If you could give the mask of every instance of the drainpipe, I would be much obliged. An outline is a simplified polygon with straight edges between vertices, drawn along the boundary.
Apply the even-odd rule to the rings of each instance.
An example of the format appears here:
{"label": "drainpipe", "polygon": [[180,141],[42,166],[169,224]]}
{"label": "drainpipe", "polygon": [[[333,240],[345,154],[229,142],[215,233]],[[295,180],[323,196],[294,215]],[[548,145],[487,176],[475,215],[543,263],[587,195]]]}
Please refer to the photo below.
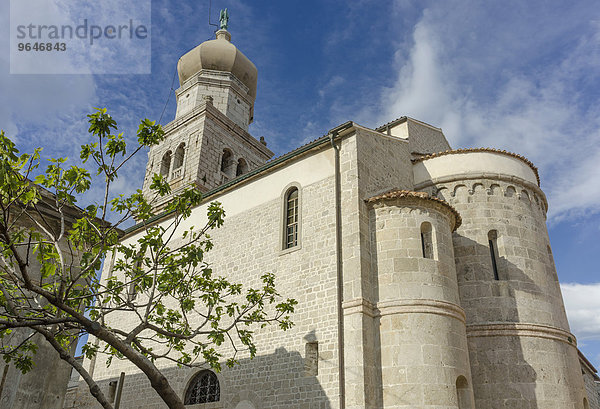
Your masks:
{"label": "drainpipe", "polygon": [[338,335],[339,392],[339,409],[345,409],[345,373],[344,350],[344,329],[343,322],[344,318],[342,305],[343,299],[343,280],[342,257],[341,228],[341,195],[340,160],[340,151],[334,140],[338,134],[338,130],[330,132],[330,139],[331,145],[334,150],[335,160],[335,230],[336,252],[337,288],[337,303],[338,325],[337,329]]}

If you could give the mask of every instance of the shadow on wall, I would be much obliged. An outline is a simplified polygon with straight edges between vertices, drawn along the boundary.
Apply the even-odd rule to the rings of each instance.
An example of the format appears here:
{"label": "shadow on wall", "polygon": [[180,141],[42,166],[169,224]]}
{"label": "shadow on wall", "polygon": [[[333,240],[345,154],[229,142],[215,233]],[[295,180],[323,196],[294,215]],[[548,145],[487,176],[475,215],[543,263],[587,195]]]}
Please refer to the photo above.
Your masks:
{"label": "shadow on wall", "polygon": [[[467,324],[501,324],[520,323],[519,310],[515,292],[526,293],[534,297],[541,294],[540,288],[517,266],[498,254],[498,250],[480,244],[455,231],[453,238],[461,303],[467,314]],[[501,406],[537,409],[536,394],[538,375],[536,371],[527,361],[523,350],[522,339],[517,336],[504,336],[476,337],[468,335],[470,359],[474,391],[477,408],[494,409]],[[496,267],[493,264],[494,260],[490,253],[495,250]]]}
{"label": "shadow on wall", "polygon": [[[318,369],[310,362],[311,354],[307,353],[307,358],[303,358],[299,352],[278,348],[273,354],[257,356],[253,359],[241,359],[240,364],[230,369],[225,367],[217,376],[219,382],[220,398],[218,402],[185,406],[191,409],[260,409],[286,407],[297,407],[321,409],[331,409],[331,404],[315,374]],[[120,409],[162,409],[167,407],[151,387],[145,375],[139,373],[133,374],[126,373],[123,389]],[[68,391],[64,407],[83,409],[102,408],[90,394],[86,384],[81,381],[77,387]],[[174,389],[184,399],[187,386],[197,373],[204,369],[170,368],[163,371]],[[118,381],[118,376],[98,382],[106,396],[111,395],[110,382]]]}
{"label": "shadow on wall", "polygon": [[[64,391],[67,385],[71,371],[71,366],[60,359],[58,354],[48,342],[41,335],[37,334],[33,337],[33,342],[39,347],[33,358],[34,366],[32,370],[23,375],[13,364],[0,363],[0,409],[27,409],[32,408],[59,409],[63,406]],[[29,330],[23,329],[18,329],[5,340],[6,345],[15,345],[21,342],[30,334]],[[70,350],[74,352],[75,344]]]}

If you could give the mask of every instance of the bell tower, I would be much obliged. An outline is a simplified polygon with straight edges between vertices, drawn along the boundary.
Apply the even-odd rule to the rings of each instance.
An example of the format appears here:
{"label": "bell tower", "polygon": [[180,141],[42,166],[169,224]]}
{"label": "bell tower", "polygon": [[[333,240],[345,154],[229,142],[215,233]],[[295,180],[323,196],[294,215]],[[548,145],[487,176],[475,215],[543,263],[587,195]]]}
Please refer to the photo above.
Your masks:
{"label": "bell tower", "polygon": [[257,83],[257,70],[254,64],[231,43],[231,34],[226,30],[228,15],[221,13],[221,29],[216,32],[216,39],[204,42],[181,57],[177,65],[180,87],[176,90],[177,106],[175,119],[164,127],[166,138],[162,143],[150,149],[143,189],[144,194],[152,203],[155,210],[163,208],[172,196],[153,200],[152,193],[149,187],[154,173],[160,174],[169,181],[174,195],[191,184],[205,193],[260,166],[273,156],[273,152],[268,149],[263,138],[259,141],[248,133],[248,126],[252,122]]}

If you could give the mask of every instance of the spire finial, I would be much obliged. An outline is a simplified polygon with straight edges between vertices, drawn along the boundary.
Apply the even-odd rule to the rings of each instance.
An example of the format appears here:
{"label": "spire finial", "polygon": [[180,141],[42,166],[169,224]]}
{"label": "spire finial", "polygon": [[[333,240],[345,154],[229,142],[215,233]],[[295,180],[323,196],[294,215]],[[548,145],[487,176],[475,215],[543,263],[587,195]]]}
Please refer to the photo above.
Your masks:
{"label": "spire finial", "polygon": [[220,29],[227,30],[228,26],[229,14],[227,8],[220,10]]}

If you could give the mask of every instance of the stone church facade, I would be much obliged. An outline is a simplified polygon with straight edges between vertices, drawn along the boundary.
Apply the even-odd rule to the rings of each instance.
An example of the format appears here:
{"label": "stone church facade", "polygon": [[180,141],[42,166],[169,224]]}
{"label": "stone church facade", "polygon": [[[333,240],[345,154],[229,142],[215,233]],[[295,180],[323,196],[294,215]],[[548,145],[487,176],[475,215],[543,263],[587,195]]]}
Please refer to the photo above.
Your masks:
{"label": "stone church facade", "polygon": [[[215,245],[209,256],[214,270],[235,280],[255,286],[264,272],[275,272],[281,295],[298,299],[293,328],[285,332],[268,327],[256,333],[257,355],[253,360],[241,358],[239,366],[217,373],[164,366],[165,375],[191,408],[268,409],[272,408],[473,409],[584,409],[598,407],[595,368],[579,353],[567,320],[546,227],[547,200],[540,187],[538,171],[532,163],[520,155],[493,149],[452,149],[440,129],[405,116],[373,130],[349,121],[331,130],[327,134],[276,159],[263,141],[248,134],[256,91],[257,68],[232,44],[229,32],[220,29],[216,39],[202,44],[180,58],[176,119],[166,126],[167,139],[150,150],[143,191],[148,194],[152,173],[162,173],[176,191],[192,184],[205,193],[205,203],[195,208],[188,224],[203,225],[209,202],[220,200],[227,214],[224,226],[212,234]],[[125,372],[120,408],[165,408],[140,371],[126,361],[116,361],[108,368],[101,362],[83,362],[110,396],[121,372]],[[99,408],[82,383],[68,391],[65,408]],[[122,240],[134,243],[139,233],[133,227]],[[111,263],[105,263],[104,278],[111,273]],[[126,316],[113,324],[127,326]],[[155,223],[169,222],[166,214]]]}

